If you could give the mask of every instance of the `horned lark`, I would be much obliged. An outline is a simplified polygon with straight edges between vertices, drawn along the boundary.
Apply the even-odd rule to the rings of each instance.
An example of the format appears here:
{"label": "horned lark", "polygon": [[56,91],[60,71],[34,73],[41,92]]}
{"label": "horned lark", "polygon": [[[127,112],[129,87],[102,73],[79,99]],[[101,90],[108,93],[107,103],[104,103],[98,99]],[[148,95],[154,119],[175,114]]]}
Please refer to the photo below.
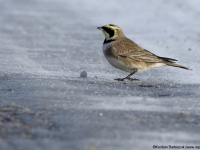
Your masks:
{"label": "horned lark", "polygon": [[145,71],[149,69],[166,65],[186,69],[188,70],[188,68],[175,63],[176,60],[171,58],[161,57],[154,54],[144,49],[132,41],[130,39],[126,38],[121,29],[121,28],[116,25],[110,24],[100,27],[96,28],[102,30],[103,34],[105,35],[105,39],[103,43],[103,51],[106,58],[109,63],[114,67],[119,69],[131,73],[127,76],[128,77],[115,79],[116,80],[120,81],[124,81],[125,79],[132,80],[139,80],[130,78],[134,73],[142,71]]}

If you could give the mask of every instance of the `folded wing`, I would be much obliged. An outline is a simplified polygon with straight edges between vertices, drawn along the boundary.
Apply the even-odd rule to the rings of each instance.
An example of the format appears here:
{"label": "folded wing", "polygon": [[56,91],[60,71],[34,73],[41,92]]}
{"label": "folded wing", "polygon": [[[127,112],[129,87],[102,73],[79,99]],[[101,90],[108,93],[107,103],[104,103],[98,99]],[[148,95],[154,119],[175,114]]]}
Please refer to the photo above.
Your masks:
{"label": "folded wing", "polygon": [[129,39],[125,39],[127,40],[122,40],[122,41],[117,43],[113,45],[113,49],[115,54],[122,57],[127,57],[129,58],[137,61],[157,63],[168,62],[170,62],[175,63],[172,61],[177,61],[177,60],[170,58],[160,57],[142,48],[135,43]]}

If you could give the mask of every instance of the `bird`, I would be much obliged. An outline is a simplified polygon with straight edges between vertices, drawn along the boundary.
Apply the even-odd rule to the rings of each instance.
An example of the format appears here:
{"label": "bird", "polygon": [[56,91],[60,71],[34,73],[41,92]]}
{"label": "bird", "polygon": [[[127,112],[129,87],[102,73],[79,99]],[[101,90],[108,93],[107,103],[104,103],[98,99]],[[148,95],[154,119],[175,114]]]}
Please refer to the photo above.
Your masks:
{"label": "bird", "polygon": [[129,73],[127,77],[121,78],[114,79],[114,80],[121,81],[128,80],[132,81],[140,79],[136,79],[130,77],[137,72],[140,72],[148,70],[157,67],[166,66],[171,66],[181,68],[188,70],[189,70],[189,68],[175,63],[176,59],[169,58],[165,57],[161,57],[156,55],[149,51],[141,47],[137,44],[125,36],[122,30],[119,26],[112,24],[109,24],[96,28],[102,31],[105,37],[105,39],[103,43],[103,52],[105,57],[110,64],[114,67]]}

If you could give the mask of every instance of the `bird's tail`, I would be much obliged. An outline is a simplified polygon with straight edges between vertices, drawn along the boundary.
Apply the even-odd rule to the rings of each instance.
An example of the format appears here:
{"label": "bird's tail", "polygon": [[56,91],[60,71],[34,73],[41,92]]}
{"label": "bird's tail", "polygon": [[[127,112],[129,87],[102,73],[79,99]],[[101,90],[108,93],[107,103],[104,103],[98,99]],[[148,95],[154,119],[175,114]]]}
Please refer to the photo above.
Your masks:
{"label": "bird's tail", "polygon": [[188,70],[190,69],[186,67],[175,63],[173,62],[166,62],[166,65],[175,67],[182,68]]}
{"label": "bird's tail", "polygon": [[158,56],[158,58],[162,59],[166,65],[175,67],[182,68],[188,70],[190,69],[186,67],[175,63],[175,61],[178,61],[175,59],[163,57]]}

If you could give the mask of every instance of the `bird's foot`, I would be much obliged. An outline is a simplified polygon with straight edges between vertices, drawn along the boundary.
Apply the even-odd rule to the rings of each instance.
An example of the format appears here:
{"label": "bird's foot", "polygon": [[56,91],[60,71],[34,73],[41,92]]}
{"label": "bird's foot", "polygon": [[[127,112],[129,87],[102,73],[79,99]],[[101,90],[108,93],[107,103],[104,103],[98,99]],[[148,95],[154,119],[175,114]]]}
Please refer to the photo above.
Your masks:
{"label": "bird's foot", "polygon": [[133,78],[124,78],[130,81],[141,81],[139,79]]}
{"label": "bird's foot", "polygon": [[121,81],[124,81],[126,79],[124,78],[117,78],[113,80]]}
{"label": "bird's foot", "polygon": [[139,79],[131,78],[118,78],[113,80],[122,81],[128,80],[131,81],[141,81]]}

